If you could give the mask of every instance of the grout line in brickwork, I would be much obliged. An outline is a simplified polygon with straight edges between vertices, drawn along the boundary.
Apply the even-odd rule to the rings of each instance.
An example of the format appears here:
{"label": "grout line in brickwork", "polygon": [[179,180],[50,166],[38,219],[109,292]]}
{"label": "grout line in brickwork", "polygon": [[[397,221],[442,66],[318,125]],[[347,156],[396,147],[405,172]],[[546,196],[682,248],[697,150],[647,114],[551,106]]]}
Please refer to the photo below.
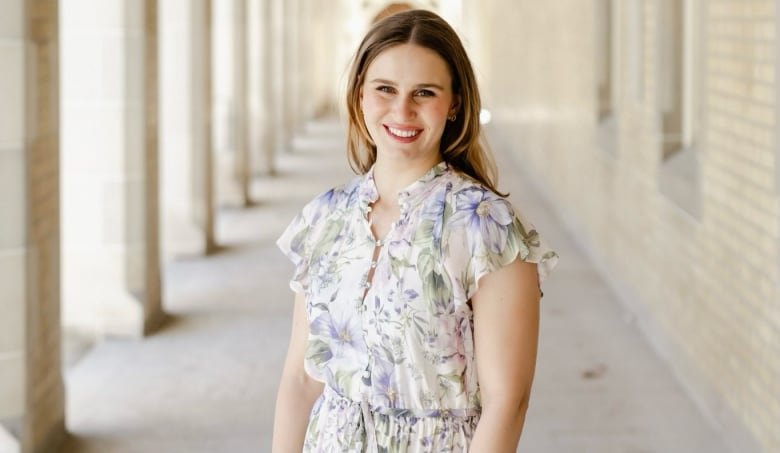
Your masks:
{"label": "grout line in brickwork", "polygon": [[[709,147],[711,156],[716,155],[725,154],[732,158],[732,162],[735,160],[748,171],[766,170],[765,166],[753,159],[749,159],[744,157],[744,147],[740,147],[738,142],[734,146],[729,146],[727,143],[721,146]],[[761,183],[755,182],[754,178],[746,179],[749,190],[755,190],[765,194],[772,194],[774,187],[770,182],[769,186]],[[734,152],[728,151],[733,148],[743,148],[740,152]],[[716,157],[712,162],[720,162],[720,158]],[[739,176],[729,171],[729,176]],[[717,165],[720,167],[724,165]],[[727,167],[732,165],[725,165]],[[745,180],[741,178],[740,181]]]}
{"label": "grout line in brickwork", "polygon": [[[753,75],[749,76],[737,75],[715,70],[710,70],[709,77],[711,81],[715,76],[730,81],[734,81],[743,84],[757,85],[762,86],[765,88],[774,88],[775,84],[755,77]],[[764,102],[758,101],[758,102],[768,106],[773,104],[770,102]]]}
{"label": "grout line in brickwork", "polygon": [[[723,140],[723,143],[707,146],[707,158],[711,159],[710,155],[717,154],[724,154],[734,158],[739,165],[743,165],[748,170],[755,173],[762,174],[766,177],[771,179],[771,173],[767,172],[768,166],[763,163],[763,159],[746,157],[746,154],[751,153],[757,156],[762,155],[759,147],[739,137],[724,135],[726,134],[715,134],[711,139]],[[753,188],[759,189],[763,192],[773,192],[775,188],[773,181],[767,180],[768,184],[755,182],[753,176],[749,181]]]}
{"label": "grout line in brickwork", "polygon": [[[745,117],[745,116],[734,114],[728,110],[721,109],[708,102],[707,108],[708,106],[712,113],[713,112],[728,118],[740,120],[738,122],[745,123],[765,129],[768,127],[773,127],[773,124],[763,124],[751,119]],[[758,145],[763,148],[767,146],[765,143],[761,143],[754,140],[746,140],[753,144]],[[749,137],[742,137],[746,139]]]}
{"label": "grout line in brickwork", "polygon": [[[747,166],[749,170],[765,172],[768,168],[763,159],[746,157],[750,155],[761,156],[765,155],[764,147],[758,145],[742,136],[723,133],[715,133],[709,138],[722,140],[722,143],[707,146],[708,151],[705,152],[708,156],[714,152],[735,157],[738,162]],[[764,191],[772,191],[775,187],[770,182],[770,185],[756,184],[757,187]],[[737,151],[730,151],[736,147]]]}
{"label": "grout line in brickwork", "polygon": [[[747,227],[751,229],[756,230],[763,235],[767,235],[768,237],[772,237],[772,233],[760,228],[751,222],[739,223],[739,228],[728,226],[734,222],[729,222],[730,217],[725,217],[721,214],[714,213],[711,210],[710,218],[717,222],[720,230],[725,230],[730,233],[730,237],[738,238],[739,237],[745,237],[744,231],[738,230]],[[765,268],[761,266],[755,266],[751,264],[758,274],[771,278],[771,276]],[[759,244],[755,244],[745,239],[739,244],[753,245],[755,249],[761,252],[765,252],[765,249]],[[734,211],[725,203],[718,203],[722,207],[721,211],[730,212]],[[764,253],[763,257],[767,258],[771,257],[771,254]],[[722,201],[718,199],[713,199],[717,201]],[[746,260],[746,262],[751,263],[751,262]]]}

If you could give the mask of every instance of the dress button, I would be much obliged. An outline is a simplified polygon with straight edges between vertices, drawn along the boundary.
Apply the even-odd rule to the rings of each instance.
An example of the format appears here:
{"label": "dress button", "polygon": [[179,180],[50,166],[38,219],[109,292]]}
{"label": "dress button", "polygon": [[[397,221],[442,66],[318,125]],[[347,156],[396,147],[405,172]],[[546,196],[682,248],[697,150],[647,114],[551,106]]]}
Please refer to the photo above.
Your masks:
{"label": "dress button", "polygon": [[385,243],[381,240],[377,240],[375,244],[376,244],[376,247],[382,247],[384,244]]}
{"label": "dress button", "polygon": [[369,369],[365,369],[362,375],[363,378],[369,378],[371,373]]}
{"label": "dress button", "polygon": [[373,268],[371,269],[376,268],[377,264],[377,262],[376,261],[372,261],[370,267]]}
{"label": "dress button", "polygon": [[363,286],[367,289],[370,288],[371,284],[370,282],[365,282]]}

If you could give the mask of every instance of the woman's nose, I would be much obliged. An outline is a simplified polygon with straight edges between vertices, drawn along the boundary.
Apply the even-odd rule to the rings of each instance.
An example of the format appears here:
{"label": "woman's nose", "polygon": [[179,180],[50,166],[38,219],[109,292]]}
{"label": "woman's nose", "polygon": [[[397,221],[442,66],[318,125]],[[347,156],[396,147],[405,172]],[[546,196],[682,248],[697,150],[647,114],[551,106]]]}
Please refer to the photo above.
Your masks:
{"label": "woman's nose", "polygon": [[412,96],[398,96],[395,101],[394,110],[399,119],[407,119],[414,118],[416,115],[415,104]]}

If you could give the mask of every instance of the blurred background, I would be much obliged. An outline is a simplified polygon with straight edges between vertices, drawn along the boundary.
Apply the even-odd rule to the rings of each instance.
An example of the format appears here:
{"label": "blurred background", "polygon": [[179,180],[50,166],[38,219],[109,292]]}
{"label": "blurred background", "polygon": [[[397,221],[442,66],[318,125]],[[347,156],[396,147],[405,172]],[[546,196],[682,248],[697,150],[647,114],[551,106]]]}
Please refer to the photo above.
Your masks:
{"label": "blurred background", "polygon": [[560,255],[560,264],[545,283],[538,368],[520,452],[780,452],[780,166],[777,136],[778,1],[772,0],[447,0],[391,3],[373,0],[0,0],[0,452],[269,452],[275,393],[287,344],[293,295],[286,286],[292,269],[272,243],[309,198],[352,177],[345,156],[343,90],[349,60],[372,20],[411,7],[437,11],[457,29],[475,65],[483,97],[485,132],[500,165],[500,186]]}

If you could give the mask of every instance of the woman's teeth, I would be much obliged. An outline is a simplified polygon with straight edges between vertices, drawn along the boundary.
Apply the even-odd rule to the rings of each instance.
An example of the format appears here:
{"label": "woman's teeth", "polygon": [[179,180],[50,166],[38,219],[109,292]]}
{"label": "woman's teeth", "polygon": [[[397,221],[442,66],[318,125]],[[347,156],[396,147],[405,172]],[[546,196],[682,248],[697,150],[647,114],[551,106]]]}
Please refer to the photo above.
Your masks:
{"label": "woman's teeth", "polygon": [[406,138],[412,137],[417,135],[422,131],[420,130],[402,130],[390,127],[388,127],[388,130],[394,135],[399,137]]}

